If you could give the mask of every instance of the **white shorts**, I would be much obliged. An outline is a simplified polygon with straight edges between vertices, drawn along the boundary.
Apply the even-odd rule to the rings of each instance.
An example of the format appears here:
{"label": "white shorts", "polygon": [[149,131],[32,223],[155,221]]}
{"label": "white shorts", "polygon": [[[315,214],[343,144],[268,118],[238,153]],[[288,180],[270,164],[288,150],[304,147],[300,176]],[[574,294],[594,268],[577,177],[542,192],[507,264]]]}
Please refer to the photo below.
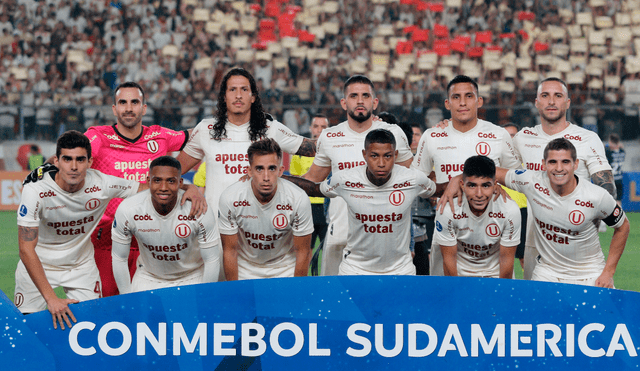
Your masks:
{"label": "white shorts", "polygon": [[260,265],[246,260],[238,256],[238,280],[273,278],[286,277],[294,277],[295,269],[295,264],[289,264],[285,262],[281,264],[267,265]]}
{"label": "white shorts", "polygon": [[532,281],[539,281],[570,284],[590,286],[595,286],[595,283],[599,275],[593,276],[579,276],[575,278],[562,278],[557,275],[549,266],[543,263],[538,262],[535,267],[532,274]]}
{"label": "white shorts", "polygon": [[412,261],[410,263],[391,271],[382,273],[380,272],[371,272],[356,268],[349,264],[343,261],[339,267],[339,275],[416,275],[416,268]]}
{"label": "white shorts", "polygon": [[204,268],[202,267],[193,272],[181,277],[172,279],[162,279],[150,274],[142,265],[136,271],[132,280],[131,291],[134,292],[146,291],[163,288],[182,286],[202,283]]}
{"label": "white shorts", "polygon": [[320,276],[334,276],[339,274],[339,269],[342,259],[343,251],[346,246],[349,230],[348,207],[345,201],[341,198],[332,198],[328,212],[330,220],[324,242],[322,256],[321,271]]}
{"label": "white shorts", "polygon": [[[47,279],[52,288],[63,287],[64,291],[68,298],[83,301],[95,299],[102,297],[101,288],[101,283],[98,269],[93,258],[76,267],[68,269],[50,269],[44,268]],[[46,302],[29,275],[22,261],[19,261],[15,274],[15,294],[14,303],[22,313],[33,313],[46,309]]]}
{"label": "white shorts", "polygon": [[[429,276],[444,276],[444,261],[442,255],[440,246],[438,243],[432,242],[431,247],[431,251],[429,257]],[[434,241],[433,237],[431,241]]]}

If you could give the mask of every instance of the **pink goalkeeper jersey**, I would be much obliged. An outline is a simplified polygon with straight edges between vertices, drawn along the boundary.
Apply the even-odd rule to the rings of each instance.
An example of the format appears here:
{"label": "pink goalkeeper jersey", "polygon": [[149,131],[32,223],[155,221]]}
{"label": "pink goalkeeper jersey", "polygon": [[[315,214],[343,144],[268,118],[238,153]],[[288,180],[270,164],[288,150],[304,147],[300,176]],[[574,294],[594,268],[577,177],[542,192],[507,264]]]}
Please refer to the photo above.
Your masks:
{"label": "pink goalkeeper jersey", "polygon": [[[142,126],[142,134],[133,140],[127,139],[118,132],[115,124],[111,126],[100,126],[90,127],[85,134],[90,139],[93,162],[91,168],[101,171],[102,173],[140,182],[145,182],[150,163],[157,158],[182,149],[188,138],[187,132],[178,132],[156,125],[148,127]],[[110,228],[116,211],[122,199],[114,198],[110,202],[97,228],[106,227]]]}

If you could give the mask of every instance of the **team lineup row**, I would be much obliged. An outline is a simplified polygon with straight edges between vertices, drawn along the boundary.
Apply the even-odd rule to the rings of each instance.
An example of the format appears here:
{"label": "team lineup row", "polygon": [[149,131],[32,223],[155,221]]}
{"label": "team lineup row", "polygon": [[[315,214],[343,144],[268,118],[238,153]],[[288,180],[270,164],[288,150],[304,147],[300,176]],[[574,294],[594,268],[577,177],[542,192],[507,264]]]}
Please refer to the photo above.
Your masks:
{"label": "team lineup row", "polygon": [[[611,195],[616,189],[599,138],[565,120],[569,101],[565,84],[556,78],[541,82],[536,101],[543,124],[520,131],[512,141],[507,130],[477,118],[477,108],[483,104],[473,80],[461,75],[450,81],[445,105],[451,112],[451,124],[426,131],[420,140],[415,158],[400,127],[373,119],[377,103],[372,83],[365,76],[354,76],[345,82],[342,105],[347,113],[347,121],[322,131],[316,143],[298,136],[263,112],[254,79],[246,70],[232,69],[223,80],[216,118],[203,120],[192,132],[176,132],[156,126],[144,127],[140,123],[145,111],[144,92],[136,83],[125,83],[116,90],[113,106],[116,125],[90,128],[85,136],[71,132],[60,138],[54,162],[58,170],[29,176],[34,182],[25,185],[18,218],[21,261],[16,272],[16,304],[24,314],[47,308],[61,328],[75,320],[67,304],[119,292],[217,280],[306,275],[310,257],[310,242],[313,229],[310,200],[302,190],[280,176],[283,172],[281,151],[315,158],[304,178],[288,177],[310,195],[335,197],[330,204],[328,233],[325,238],[322,274],[416,274],[409,249],[412,201],[418,196],[427,197],[442,193],[451,206],[437,218],[430,263],[433,274],[511,277],[514,247],[519,243],[519,212],[513,201],[493,200],[494,185],[499,182],[524,193],[529,201],[525,274],[535,279],[613,287],[613,274],[629,233],[629,223]],[[203,203],[193,185],[180,192],[180,176],[204,159],[207,171],[205,195],[209,211],[202,213]],[[616,229],[606,263],[597,239],[594,220],[603,220]],[[69,299],[56,298],[52,286],[63,286]],[[132,181],[148,178],[150,191],[132,195],[146,186]],[[182,149],[177,159],[160,156]],[[111,199],[129,197],[120,208]],[[191,199],[194,210],[185,209],[184,197]],[[523,163],[527,169],[545,169],[541,171],[505,170],[521,168]],[[251,175],[249,181],[236,183],[243,174]],[[77,144],[86,138],[88,148]],[[546,151],[547,143],[559,142]]]}

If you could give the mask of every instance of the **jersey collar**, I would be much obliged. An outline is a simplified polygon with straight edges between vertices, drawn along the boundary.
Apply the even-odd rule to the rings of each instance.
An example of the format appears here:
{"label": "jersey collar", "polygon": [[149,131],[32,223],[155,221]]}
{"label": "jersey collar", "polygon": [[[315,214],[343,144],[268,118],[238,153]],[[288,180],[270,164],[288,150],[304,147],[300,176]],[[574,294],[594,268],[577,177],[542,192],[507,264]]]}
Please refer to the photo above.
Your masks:
{"label": "jersey collar", "polygon": [[113,124],[113,126],[112,126],[115,132],[119,137],[128,142],[133,143],[137,142],[142,136],[142,135],[144,131],[144,126],[142,126],[142,129],[140,133],[137,137],[132,139],[124,136],[124,135],[119,132],[117,128],[117,124]]}

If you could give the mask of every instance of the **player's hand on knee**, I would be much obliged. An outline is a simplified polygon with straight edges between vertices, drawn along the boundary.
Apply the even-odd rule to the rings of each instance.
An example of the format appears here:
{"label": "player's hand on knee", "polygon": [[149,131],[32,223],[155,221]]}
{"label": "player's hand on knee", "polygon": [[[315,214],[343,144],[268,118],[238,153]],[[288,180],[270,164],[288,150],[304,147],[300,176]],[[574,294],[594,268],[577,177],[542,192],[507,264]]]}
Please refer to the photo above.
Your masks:
{"label": "player's hand on knee", "polygon": [[604,273],[599,276],[595,282],[595,286],[598,287],[610,288],[614,288],[614,282],[613,277]]}
{"label": "player's hand on knee", "polygon": [[181,206],[188,200],[190,200],[192,204],[189,216],[193,216],[198,217],[205,213],[208,207],[205,196],[200,192],[196,186],[189,186],[185,191],[181,200]]}
{"label": "player's hand on knee", "polygon": [[70,329],[71,325],[70,318],[75,324],[77,321],[75,317],[72,312],[68,306],[68,304],[72,304],[79,303],[79,301],[74,299],[61,299],[57,297],[47,302],[47,307],[50,312],[52,316],[53,323],[54,329],[57,329],[57,324],[59,323],[62,330],[65,330],[65,322]]}
{"label": "player's hand on knee", "polygon": [[507,199],[511,199],[511,198],[504,188],[499,184],[496,184],[494,190],[494,197],[493,201],[499,200],[497,199],[500,197],[502,197],[503,201],[507,202]]}
{"label": "player's hand on knee", "polygon": [[440,121],[436,126],[435,124],[435,128],[443,129],[447,127],[450,124],[450,120],[448,119],[447,119]]}
{"label": "player's hand on knee", "polygon": [[23,185],[25,185],[32,182],[36,182],[44,177],[46,173],[52,172],[54,173],[58,171],[58,168],[52,164],[46,163],[31,171],[27,176],[23,182]]}

